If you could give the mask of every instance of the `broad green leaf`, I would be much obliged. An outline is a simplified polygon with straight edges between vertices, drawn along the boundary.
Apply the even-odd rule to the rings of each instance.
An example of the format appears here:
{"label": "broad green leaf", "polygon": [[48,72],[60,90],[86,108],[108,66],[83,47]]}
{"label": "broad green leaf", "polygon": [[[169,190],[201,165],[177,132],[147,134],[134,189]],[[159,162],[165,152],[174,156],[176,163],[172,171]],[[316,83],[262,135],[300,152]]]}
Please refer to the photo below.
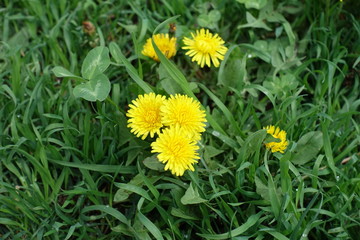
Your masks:
{"label": "broad green leaf", "polygon": [[245,6],[247,9],[251,8],[260,9],[264,7],[266,5],[267,1],[268,0],[236,0],[239,2],[245,4]]}
{"label": "broad green leaf", "polygon": [[218,149],[210,145],[206,146],[205,145],[204,152],[204,158],[207,159],[211,158],[218,155],[219,154],[223,153],[224,151],[225,150]]}
{"label": "broad green leaf", "polygon": [[269,191],[267,186],[256,176],[255,177],[256,193],[260,195],[264,200],[270,201]]}
{"label": "broad green leaf", "polygon": [[292,163],[301,165],[306,163],[316,158],[317,155],[323,146],[323,136],[322,132],[317,131],[313,131],[308,133],[301,137],[296,146],[293,156],[291,160]]}
{"label": "broad green leaf", "polygon": [[72,73],[66,69],[62,67],[58,66],[57,66],[52,69],[52,70],[56,77],[70,77],[72,78],[84,80],[84,79]]}
{"label": "broad green leaf", "polygon": [[[275,96],[276,96],[281,99],[283,99],[287,96],[291,96],[293,91],[294,90],[295,90],[298,84],[298,82],[294,75],[290,74],[291,73],[287,73],[285,74],[284,74],[279,77],[274,77],[263,82],[263,86],[268,90]],[[275,53],[274,56],[276,55]]]}
{"label": "broad green leaf", "polygon": [[175,94],[181,92],[181,88],[178,83],[174,82],[164,67],[162,63],[160,63],[158,70],[158,71],[160,82],[161,85],[168,94]]}
{"label": "broad green leaf", "polygon": [[141,196],[150,201],[152,201],[147,191],[140,187],[132,184],[118,183],[114,183],[114,185],[129,192],[132,192],[137,194]]}
{"label": "broad green leaf", "polygon": [[281,142],[282,141],[278,138],[276,138],[269,134],[267,134],[265,139],[264,139],[263,143],[277,142]]}
{"label": "broad green leaf", "polygon": [[173,208],[171,210],[171,215],[173,215],[173,216],[185,219],[192,220],[199,220],[198,218],[191,216],[187,214],[183,211],[181,209]]}
{"label": "broad green leaf", "polygon": [[232,87],[236,89],[241,92],[246,81],[247,75],[246,65],[247,61],[248,54],[245,54],[245,52],[240,50],[240,48],[236,45],[230,47],[223,60],[220,66],[219,70],[218,79],[218,83],[226,87]]}
{"label": "broad green leaf", "polygon": [[122,202],[128,199],[130,195],[129,192],[123,189],[118,189],[114,196],[114,199],[113,200],[115,203]]}
{"label": "broad green leaf", "polygon": [[165,164],[161,163],[157,158],[155,154],[154,156],[145,158],[143,162],[145,166],[149,168],[150,169],[158,171],[164,171],[164,165]]}
{"label": "broad green leaf", "polygon": [[76,98],[77,97],[81,97],[89,101],[95,101],[97,100],[102,101],[106,99],[110,91],[111,85],[109,80],[106,75],[105,75],[101,73],[89,80],[91,81],[79,85],[74,88],[73,92]]}
{"label": "broad green leaf", "polygon": [[202,203],[208,201],[204,199],[200,197],[200,196],[197,189],[195,189],[191,186],[193,185],[191,183],[189,187],[186,191],[184,195],[181,199],[181,203],[185,205],[193,204],[197,204]]}
{"label": "broad green leaf", "polygon": [[92,79],[93,77],[102,73],[107,69],[110,64],[109,51],[107,47],[104,47],[100,46],[91,50],[86,56],[82,65],[81,73],[84,78],[88,79]]}
{"label": "broad green leaf", "polygon": [[[119,188],[115,194],[114,198],[114,202],[122,202],[128,199],[129,197],[133,192],[131,191],[126,190],[122,188]],[[129,184],[135,186],[142,187],[144,182],[143,181],[142,176],[139,174],[138,173],[129,183]]]}
{"label": "broad green leaf", "polygon": [[208,27],[208,26],[211,22],[211,21],[208,15],[206,14],[202,14],[198,16],[197,21],[199,25],[199,26],[204,27]]}
{"label": "broad green leaf", "polygon": [[221,19],[221,15],[220,11],[216,10],[211,10],[208,15],[210,20],[213,22],[216,22],[220,20]]}
{"label": "broad green leaf", "polygon": [[173,82],[174,81],[168,78],[163,78],[165,79],[160,80],[160,84],[163,89],[170,95],[174,95],[182,91],[181,90],[181,89],[177,83]]}
{"label": "broad green leaf", "polygon": [[253,133],[249,136],[246,138],[245,142],[240,151],[240,160],[243,161],[247,160],[249,156],[255,153],[259,153],[257,155],[257,160],[254,161],[258,162],[259,160],[259,156],[258,156],[262,145],[263,145],[264,140],[267,135],[267,133],[265,129],[261,129]]}

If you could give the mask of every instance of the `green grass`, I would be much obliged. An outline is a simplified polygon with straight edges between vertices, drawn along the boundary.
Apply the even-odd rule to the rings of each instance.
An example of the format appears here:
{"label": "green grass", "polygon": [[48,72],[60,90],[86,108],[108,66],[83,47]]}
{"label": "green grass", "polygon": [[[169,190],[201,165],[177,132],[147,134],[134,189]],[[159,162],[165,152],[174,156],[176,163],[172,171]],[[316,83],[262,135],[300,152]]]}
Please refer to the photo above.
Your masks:
{"label": "green grass", "polygon": [[[4,0],[0,12],[0,239],[256,239],[357,239],[360,231],[360,124],[360,43],[359,2],[354,0],[286,1],[270,1],[262,10],[248,9],[238,1],[166,1],[64,1],[37,0],[25,1]],[[201,158],[194,172],[187,171],[183,177],[175,177],[163,167],[150,152],[151,138],[143,141],[129,132],[125,115],[129,103],[139,95],[152,90],[160,94],[183,93],[198,98],[208,113],[208,126],[199,145]],[[90,50],[99,45],[110,47],[111,62],[105,73],[111,82],[111,92],[105,101],[90,102],[74,96],[73,89],[83,81],[75,77],[57,78],[52,71],[54,67],[61,66],[77,76],[81,75],[82,63]],[[220,68],[199,68],[181,50],[181,38],[201,26],[208,27],[224,39],[229,50]],[[178,54],[169,61],[164,57],[160,64],[141,55],[142,44],[154,31],[168,32],[168,22],[177,22]],[[266,133],[262,127],[275,124],[286,131],[290,144],[285,154],[273,153],[265,150]],[[96,33],[91,36],[82,31],[83,21],[91,21],[96,27]],[[220,18],[211,18],[218,13]]]}

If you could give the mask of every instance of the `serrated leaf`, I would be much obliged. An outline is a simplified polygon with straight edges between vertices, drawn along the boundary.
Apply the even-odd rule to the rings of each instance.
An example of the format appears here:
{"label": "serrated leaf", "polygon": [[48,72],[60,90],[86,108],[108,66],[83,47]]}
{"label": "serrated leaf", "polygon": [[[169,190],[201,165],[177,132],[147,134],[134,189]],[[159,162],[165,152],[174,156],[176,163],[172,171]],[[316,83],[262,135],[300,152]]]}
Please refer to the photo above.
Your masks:
{"label": "serrated leaf", "polygon": [[323,136],[322,132],[318,131],[313,131],[308,133],[301,137],[301,138],[298,142],[296,147],[294,150],[294,154],[292,159],[291,160],[292,163],[297,164],[304,164],[310,161],[316,157],[323,146]]}
{"label": "serrated leaf", "polygon": [[195,189],[191,186],[193,185],[191,183],[189,187],[186,191],[184,195],[181,199],[181,203],[185,205],[193,204],[197,204],[208,201],[204,199],[200,197],[200,196],[197,189]]}
{"label": "serrated leaf", "polygon": [[88,101],[95,101],[97,100],[102,101],[106,99],[110,91],[111,86],[109,80],[106,75],[105,75],[101,73],[93,78],[89,82],[79,85],[74,88],[73,93],[75,97],[81,97]]}
{"label": "serrated leaf", "polygon": [[92,79],[93,77],[102,73],[107,69],[110,64],[110,62],[109,51],[107,47],[100,46],[91,50],[86,56],[82,65],[81,73],[84,78],[88,79]]}

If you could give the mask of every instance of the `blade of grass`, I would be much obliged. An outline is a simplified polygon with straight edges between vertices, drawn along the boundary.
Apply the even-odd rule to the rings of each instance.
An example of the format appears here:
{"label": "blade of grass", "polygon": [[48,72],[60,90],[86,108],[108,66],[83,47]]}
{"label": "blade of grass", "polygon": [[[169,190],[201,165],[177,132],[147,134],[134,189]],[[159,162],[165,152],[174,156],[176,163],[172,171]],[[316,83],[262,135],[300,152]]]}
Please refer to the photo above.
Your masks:
{"label": "blade of grass", "polygon": [[163,240],[164,239],[162,235],[160,230],[156,227],[156,225],[141,213],[141,208],[145,199],[143,198],[141,198],[138,203],[137,206],[137,211],[138,209],[137,216],[142,224],[144,225],[155,238],[155,239],[159,240]]}
{"label": "blade of grass", "polygon": [[259,224],[260,222],[259,220],[262,213],[260,211],[260,213],[252,215],[249,218],[246,222],[239,227],[233,230],[226,233],[220,234],[196,234],[203,238],[208,239],[229,239],[240,235],[246,231],[251,227],[256,224]]}
{"label": "blade of grass", "polygon": [[114,173],[128,174],[132,174],[136,173],[136,167],[132,166],[128,166],[108,165],[92,164],[88,164],[69,162],[64,162],[56,160],[52,160],[50,159],[48,160],[59,165],[69,167],[83,169],[89,170],[97,172]]}

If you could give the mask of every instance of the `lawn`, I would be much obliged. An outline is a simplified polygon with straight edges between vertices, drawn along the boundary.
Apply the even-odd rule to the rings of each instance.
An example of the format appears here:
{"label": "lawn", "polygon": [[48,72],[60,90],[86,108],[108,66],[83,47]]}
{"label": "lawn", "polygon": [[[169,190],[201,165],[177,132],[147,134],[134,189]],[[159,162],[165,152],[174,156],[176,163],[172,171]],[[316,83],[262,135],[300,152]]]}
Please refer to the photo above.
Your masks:
{"label": "lawn", "polygon": [[325,239],[359,239],[360,223],[360,1],[356,0],[157,0],[116,1],[112,0],[22,0],[1,0],[0,7],[0,239],[99,239],[175,240],[214,239],[253,240],[270,239],[290,240]]}

